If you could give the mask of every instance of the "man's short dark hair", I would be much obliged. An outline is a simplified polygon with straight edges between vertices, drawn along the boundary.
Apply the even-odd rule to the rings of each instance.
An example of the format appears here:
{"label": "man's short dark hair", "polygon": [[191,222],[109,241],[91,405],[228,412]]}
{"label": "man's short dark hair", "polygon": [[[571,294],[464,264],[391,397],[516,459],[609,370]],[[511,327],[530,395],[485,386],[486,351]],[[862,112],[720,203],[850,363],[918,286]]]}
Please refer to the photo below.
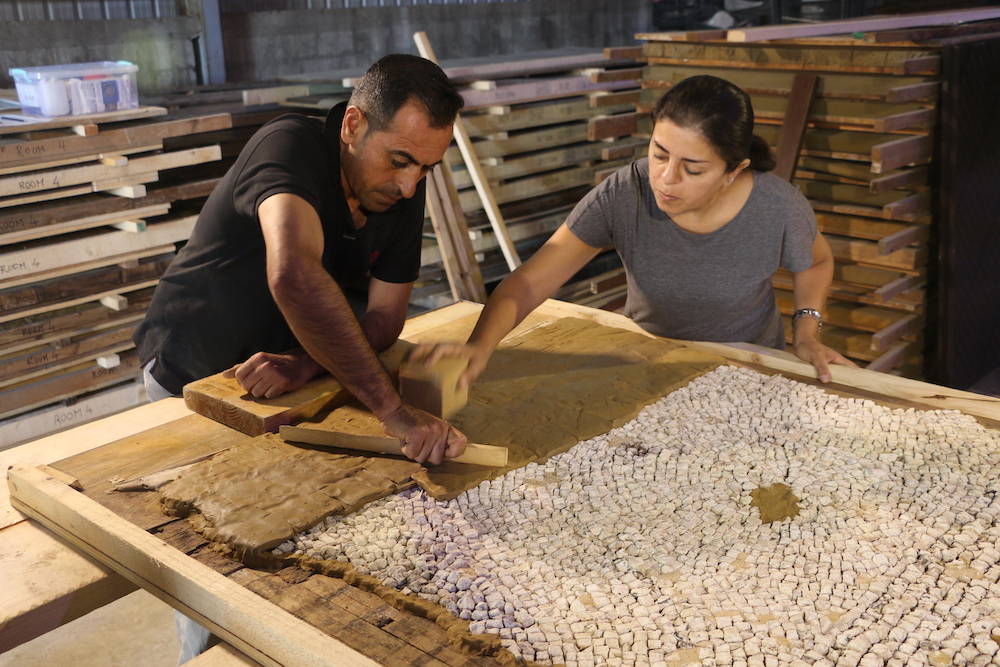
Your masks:
{"label": "man's short dark hair", "polygon": [[350,98],[350,104],[356,105],[365,113],[370,130],[383,131],[388,128],[399,109],[413,99],[424,107],[430,126],[435,129],[443,129],[454,123],[457,114],[465,102],[440,67],[431,61],[417,56],[402,54],[392,54],[384,57],[371,66],[355,87]]}

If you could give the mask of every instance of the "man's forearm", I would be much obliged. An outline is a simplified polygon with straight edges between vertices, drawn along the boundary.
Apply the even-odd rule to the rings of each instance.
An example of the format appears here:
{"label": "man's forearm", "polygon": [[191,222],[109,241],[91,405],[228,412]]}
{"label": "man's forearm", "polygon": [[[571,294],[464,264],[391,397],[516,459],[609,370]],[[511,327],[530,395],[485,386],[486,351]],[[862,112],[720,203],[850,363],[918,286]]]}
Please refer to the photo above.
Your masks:
{"label": "man's forearm", "polygon": [[310,270],[309,266],[300,266],[272,282],[272,292],[291,329],[303,347],[315,361],[331,372],[339,380],[381,420],[399,407],[401,400],[379,360],[341,290],[325,271]]}
{"label": "man's forearm", "polygon": [[375,352],[382,352],[395,343],[402,329],[402,325],[398,318],[382,312],[367,312],[360,320],[360,325],[366,339]]}

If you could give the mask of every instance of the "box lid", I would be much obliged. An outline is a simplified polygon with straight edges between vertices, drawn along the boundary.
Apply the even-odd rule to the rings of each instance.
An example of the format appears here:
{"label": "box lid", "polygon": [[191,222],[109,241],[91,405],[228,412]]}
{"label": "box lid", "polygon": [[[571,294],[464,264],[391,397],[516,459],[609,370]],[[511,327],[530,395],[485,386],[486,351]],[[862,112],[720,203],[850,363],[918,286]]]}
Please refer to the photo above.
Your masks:
{"label": "box lid", "polygon": [[54,78],[80,78],[89,76],[110,75],[136,72],[139,67],[128,61],[102,61],[96,62],[62,65],[46,66],[27,68],[12,68],[7,71],[15,80],[23,82]]}

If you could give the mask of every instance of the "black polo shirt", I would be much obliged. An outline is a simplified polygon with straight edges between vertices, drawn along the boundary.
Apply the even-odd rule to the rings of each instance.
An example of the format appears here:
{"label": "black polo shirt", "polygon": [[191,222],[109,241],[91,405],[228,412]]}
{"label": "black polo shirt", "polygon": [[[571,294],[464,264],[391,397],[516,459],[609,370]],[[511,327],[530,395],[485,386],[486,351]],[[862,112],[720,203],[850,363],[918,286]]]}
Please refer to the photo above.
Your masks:
{"label": "black polo shirt", "polygon": [[145,318],[133,336],[143,364],[156,357],[152,375],[167,390],[179,394],[184,384],[232,367],[259,351],[284,352],[299,345],[278,308],[267,285],[265,244],[256,212],[261,202],[277,193],[293,193],[311,204],[320,216],[324,235],[323,266],[340,285],[350,285],[370,276],[389,283],[414,282],[419,270],[425,195],[423,180],[411,200],[401,200],[383,213],[371,213],[362,229],[355,230],[341,183],[339,134],[346,103],[333,108],[324,122],[299,114],[287,114],[268,123],[255,134],[204,205],[190,238],[160,280]]}

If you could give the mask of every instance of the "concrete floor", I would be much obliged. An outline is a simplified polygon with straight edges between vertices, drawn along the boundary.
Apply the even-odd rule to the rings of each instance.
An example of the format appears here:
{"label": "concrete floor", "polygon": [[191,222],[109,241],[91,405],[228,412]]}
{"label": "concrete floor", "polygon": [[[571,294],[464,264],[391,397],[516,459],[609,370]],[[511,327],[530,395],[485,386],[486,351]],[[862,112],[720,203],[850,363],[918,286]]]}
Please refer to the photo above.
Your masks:
{"label": "concrete floor", "polygon": [[40,637],[17,647],[0,655],[0,667],[120,667],[174,667],[177,663],[179,646],[174,626],[172,609],[148,593],[140,590]]}

